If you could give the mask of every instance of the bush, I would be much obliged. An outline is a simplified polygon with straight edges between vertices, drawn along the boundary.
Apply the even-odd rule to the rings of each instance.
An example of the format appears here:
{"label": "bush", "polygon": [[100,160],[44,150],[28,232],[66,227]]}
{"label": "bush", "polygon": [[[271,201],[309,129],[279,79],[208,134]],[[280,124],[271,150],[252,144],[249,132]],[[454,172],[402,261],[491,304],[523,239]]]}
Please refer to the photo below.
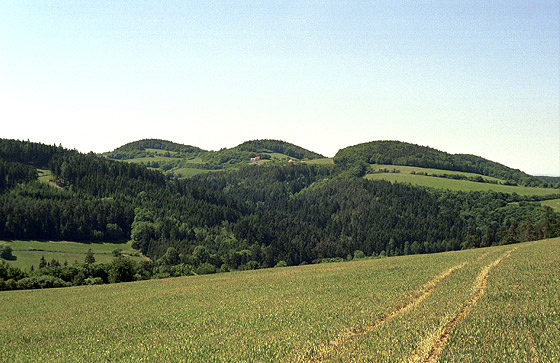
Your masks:
{"label": "bush", "polygon": [[282,260],[278,262],[274,267],[286,267],[288,266],[286,262]]}
{"label": "bush", "polygon": [[259,262],[252,260],[246,263],[245,270],[255,270],[260,268]]}
{"label": "bush", "polygon": [[87,285],[99,285],[103,284],[103,279],[100,277],[89,277],[84,280],[84,284]]}
{"label": "bush", "polygon": [[27,289],[49,288],[62,287],[67,287],[73,285],[57,277],[49,275],[42,275],[40,276],[23,278],[17,281],[17,288],[22,290]]}
{"label": "bush", "polygon": [[12,253],[12,249],[10,246],[0,245],[0,258],[7,260],[15,260],[16,258]]}
{"label": "bush", "polygon": [[196,273],[200,275],[207,274],[211,274],[216,273],[216,267],[213,265],[209,263],[201,263],[196,270]]}
{"label": "bush", "polygon": [[114,259],[109,266],[109,270],[108,279],[110,283],[114,283],[134,281],[134,276],[136,273],[136,264],[131,259],[121,256]]}
{"label": "bush", "polygon": [[365,253],[364,252],[360,250],[356,250],[354,253],[354,259],[362,259],[366,257]]}

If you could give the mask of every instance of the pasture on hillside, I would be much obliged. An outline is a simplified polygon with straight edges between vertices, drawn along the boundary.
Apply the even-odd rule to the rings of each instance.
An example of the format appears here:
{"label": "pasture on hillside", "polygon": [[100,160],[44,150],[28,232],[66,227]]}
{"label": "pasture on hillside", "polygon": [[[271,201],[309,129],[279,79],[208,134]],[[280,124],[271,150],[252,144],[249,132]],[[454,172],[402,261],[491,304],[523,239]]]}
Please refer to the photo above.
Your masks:
{"label": "pasture on hillside", "polygon": [[560,212],[560,199],[554,199],[550,200],[543,201],[540,203],[544,206],[548,206],[554,209],[555,211]]}
{"label": "pasture on hillside", "polygon": [[174,361],[197,362],[336,362],[357,361],[466,362],[559,361],[560,321],[558,306],[560,299],[560,238],[520,244],[426,255],[417,255],[177,278],[98,286],[84,286],[58,289],[0,292],[3,315],[0,326],[2,360],[35,362],[66,361]]}

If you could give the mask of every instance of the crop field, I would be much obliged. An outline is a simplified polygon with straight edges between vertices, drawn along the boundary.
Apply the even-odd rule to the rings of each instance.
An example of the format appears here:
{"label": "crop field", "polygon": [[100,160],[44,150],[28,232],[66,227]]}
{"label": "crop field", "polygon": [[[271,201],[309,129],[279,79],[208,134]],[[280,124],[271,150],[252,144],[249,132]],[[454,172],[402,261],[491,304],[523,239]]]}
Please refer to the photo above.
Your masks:
{"label": "crop field", "polygon": [[[504,193],[516,193],[523,196],[547,196],[560,194],[560,190],[551,188],[545,188],[501,185],[463,180],[457,180],[430,176],[401,173],[377,173],[364,176],[368,179],[373,180],[385,180],[393,182],[408,183],[413,185],[458,191],[492,191]],[[446,171],[441,171],[442,175]]]}
{"label": "crop field", "polygon": [[[133,255],[139,252],[131,247],[131,242],[125,243],[92,243],[88,244],[82,243],[62,241],[19,241],[0,241],[0,244],[10,246],[16,259],[7,261],[10,265],[21,268],[28,269],[33,265],[37,268],[42,255],[49,263],[53,258],[62,263],[65,261],[72,263],[77,260],[79,262],[84,262],[87,251],[91,248],[97,262],[106,263],[110,262],[114,258],[112,251],[120,248],[123,255]],[[131,256],[139,261],[142,257]]]}
{"label": "crop field", "polygon": [[401,362],[549,362],[560,361],[557,345],[560,340],[560,238],[521,244],[427,255],[418,255],[178,278],[107,285],[41,290],[11,291],[0,293],[4,316],[0,321],[1,360],[32,362],[71,361],[297,362],[345,362],[352,361]]}

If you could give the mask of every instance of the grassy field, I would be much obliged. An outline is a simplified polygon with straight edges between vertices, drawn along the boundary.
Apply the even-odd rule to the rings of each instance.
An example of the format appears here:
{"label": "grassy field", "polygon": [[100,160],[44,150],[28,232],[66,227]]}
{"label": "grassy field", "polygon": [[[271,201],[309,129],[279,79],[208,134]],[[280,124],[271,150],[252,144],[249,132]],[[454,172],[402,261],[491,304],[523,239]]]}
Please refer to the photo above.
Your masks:
{"label": "grassy field", "polygon": [[86,286],[58,289],[1,292],[0,296],[3,312],[0,327],[3,361],[174,361],[197,362],[342,362],[355,361],[466,362],[559,361],[560,317],[557,304],[560,299],[560,239],[429,255],[404,256],[380,259],[239,272],[99,286]]}
{"label": "grassy field", "polygon": [[306,163],[311,164],[327,165],[331,165],[334,164],[333,158],[323,158],[321,159],[317,159],[306,161]]}
{"label": "grassy field", "polygon": [[518,186],[498,185],[494,184],[451,179],[428,176],[403,173],[383,173],[369,174],[365,176],[367,179],[376,180],[387,180],[393,182],[408,183],[421,186],[458,191],[492,191],[506,193],[516,193],[523,196],[546,196],[559,194],[560,190],[556,189],[548,188],[526,187]]}
{"label": "grassy field", "polygon": [[554,200],[549,200],[541,202],[542,205],[545,205],[550,207],[554,209],[555,211],[560,212],[560,199],[552,199]]}
{"label": "grassy field", "polygon": [[50,170],[44,169],[37,169],[38,175],[38,180],[45,183],[49,183],[50,179],[52,179],[52,174]]}
{"label": "grassy field", "polygon": [[445,174],[450,175],[462,175],[468,177],[477,177],[479,176],[486,180],[492,181],[503,182],[503,180],[496,178],[482,175],[474,173],[455,171],[445,170],[440,169],[426,168],[410,166],[386,165],[374,164],[370,164],[371,168],[375,171],[382,169],[386,169],[390,171],[394,169],[399,171],[404,174],[420,173],[424,173],[432,175],[441,175]]}
{"label": "grassy field", "polygon": [[[131,247],[131,242],[118,244],[114,243],[93,243],[89,244],[63,241],[58,242],[28,241],[0,241],[0,244],[7,245],[11,247],[16,260],[7,261],[10,265],[26,269],[29,269],[33,265],[37,267],[42,256],[49,262],[53,259],[56,259],[62,263],[65,261],[72,264],[74,261],[83,262],[87,251],[91,248],[97,262],[105,263],[110,261],[114,258],[112,251],[116,249],[122,249],[122,254],[127,255],[133,255],[139,252]],[[131,258],[139,260],[143,258],[134,256]]]}

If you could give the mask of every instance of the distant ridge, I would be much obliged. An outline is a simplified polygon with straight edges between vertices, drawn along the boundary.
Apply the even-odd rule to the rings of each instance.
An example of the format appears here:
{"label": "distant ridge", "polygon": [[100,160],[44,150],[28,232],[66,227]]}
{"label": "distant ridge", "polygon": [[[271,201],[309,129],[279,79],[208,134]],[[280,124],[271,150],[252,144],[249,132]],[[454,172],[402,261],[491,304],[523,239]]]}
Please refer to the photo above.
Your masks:
{"label": "distant ridge", "polygon": [[117,148],[111,152],[106,153],[105,155],[113,159],[123,159],[130,158],[130,156],[139,157],[140,154],[148,149],[158,149],[172,152],[185,153],[197,153],[206,151],[197,147],[188,145],[181,144],[165,140],[157,139],[144,139],[128,143]]}
{"label": "distant ridge", "polygon": [[303,148],[299,146],[280,140],[263,139],[261,140],[254,140],[245,142],[233,148],[242,151],[249,151],[257,153],[270,151],[287,155],[299,159],[307,159],[311,160],[313,159],[326,158],[322,155]]}
{"label": "distant ridge", "polygon": [[232,168],[237,168],[250,163],[280,163],[319,159],[325,158],[324,156],[301,147],[284,141],[267,139],[248,141],[232,148],[223,148],[216,151],[206,150],[193,146],[181,144],[159,139],[145,139],[128,143],[102,155],[108,158],[116,160],[131,162],[143,165],[177,177],[188,177],[213,170]]}
{"label": "distant ridge", "polygon": [[467,154],[450,154],[430,147],[397,141],[373,141],[344,148],[338,151],[334,158],[334,163],[345,165],[361,162],[372,164],[377,164],[411,166],[476,173],[530,186],[536,186],[542,184],[542,180],[523,172],[483,158],[478,156]]}

